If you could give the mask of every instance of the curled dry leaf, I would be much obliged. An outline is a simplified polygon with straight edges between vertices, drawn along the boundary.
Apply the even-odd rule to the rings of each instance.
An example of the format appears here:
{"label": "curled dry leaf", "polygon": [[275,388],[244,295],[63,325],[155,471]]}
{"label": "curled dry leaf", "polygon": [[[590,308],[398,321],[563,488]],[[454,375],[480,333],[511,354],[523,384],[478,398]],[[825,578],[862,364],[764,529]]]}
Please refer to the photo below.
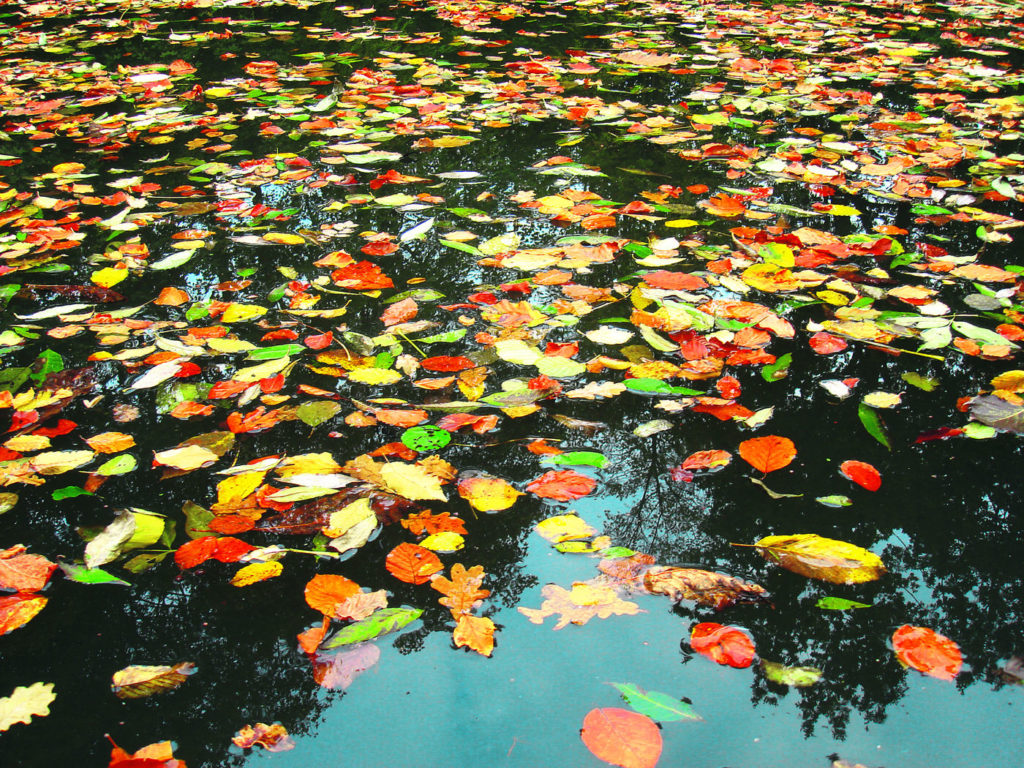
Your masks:
{"label": "curled dry leaf", "polygon": [[958,645],[950,639],[928,628],[908,625],[903,625],[896,630],[892,637],[893,647],[899,661],[906,666],[933,677],[944,680],[953,680],[962,668],[962,656]]}
{"label": "curled dry leaf", "polygon": [[196,671],[195,664],[184,662],[173,666],[143,666],[133,665],[120,670],[113,675],[111,688],[118,698],[125,699],[140,698],[173,690],[179,686]]}
{"label": "curled dry leaf", "polygon": [[246,749],[258,745],[263,747],[270,752],[283,752],[294,748],[295,744],[282,724],[275,724],[269,725],[258,722],[254,726],[246,725],[231,739],[236,746]]}
{"label": "curled dry leaf", "polygon": [[876,580],[886,573],[886,569],[878,556],[858,546],[841,541],[826,538],[813,534],[767,536],[754,544],[765,558],[795,573],[808,577],[841,584],[861,583]]}
{"label": "curled dry leaf", "polygon": [[706,622],[695,625],[691,632],[690,644],[693,650],[722,665],[737,668],[745,668],[750,666],[755,656],[755,646],[749,636],[740,629],[711,622]]}
{"label": "curled dry leaf", "polygon": [[657,567],[649,569],[644,576],[644,587],[652,593],[666,595],[674,601],[693,600],[701,604],[712,606],[717,610],[739,603],[759,603],[768,601],[768,593],[762,586],[722,574],[699,569],[672,567]]}

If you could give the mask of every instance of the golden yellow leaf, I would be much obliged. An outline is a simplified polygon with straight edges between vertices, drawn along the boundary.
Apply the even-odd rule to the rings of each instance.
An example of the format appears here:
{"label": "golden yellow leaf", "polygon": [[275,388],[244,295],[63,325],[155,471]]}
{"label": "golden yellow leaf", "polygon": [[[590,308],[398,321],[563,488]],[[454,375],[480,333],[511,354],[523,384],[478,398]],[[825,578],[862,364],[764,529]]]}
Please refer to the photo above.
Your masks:
{"label": "golden yellow leaf", "polygon": [[786,535],[764,537],[754,544],[766,559],[803,576],[841,584],[861,583],[876,580],[886,573],[886,569],[878,556],[858,546],[845,542],[826,538],[813,534]]}
{"label": "golden yellow leaf", "polygon": [[283,571],[283,564],[278,561],[269,561],[271,562],[253,563],[242,568],[233,576],[230,582],[234,587],[244,587],[265,580],[276,577]]}
{"label": "golden yellow leaf", "polygon": [[411,500],[433,500],[446,501],[447,497],[442,489],[440,480],[419,466],[400,462],[391,462],[381,467],[380,473],[386,488],[399,495]]}
{"label": "golden yellow leaf", "polygon": [[267,242],[279,244],[283,244],[294,245],[303,244],[307,241],[302,236],[290,233],[268,232],[263,235],[262,239]]}

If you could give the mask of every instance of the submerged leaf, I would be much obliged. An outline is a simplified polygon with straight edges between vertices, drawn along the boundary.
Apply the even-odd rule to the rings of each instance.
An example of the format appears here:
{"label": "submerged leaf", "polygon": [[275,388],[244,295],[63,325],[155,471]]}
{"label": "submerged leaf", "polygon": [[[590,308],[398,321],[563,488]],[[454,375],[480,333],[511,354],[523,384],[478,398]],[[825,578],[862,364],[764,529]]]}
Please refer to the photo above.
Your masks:
{"label": "submerged leaf", "polygon": [[690,704],[660,692],[654,691],[647,691],[637,685],[629,683],[611,683],[620,693],[625,701],[638,713],[645,715],[658,722],[672,722],[684,720],[702,720]]}
{"label": "submerged leaf", "polygon": [[944,680],[953,680],[962,668],[962,656],[957,644],[948,638],[928,628],[907,625],[903,625],[896,630],[892,637],[893,647],[899,661],[906,666],[933,677]]}
{"label": "submerged leaf", "polygon": [[740,629],[711,622],[696,624],[691,631],[690,644],[693,650],[719,664],[736,668],[745,668],[751,665],[755,656],[755,645],[747,634]]}

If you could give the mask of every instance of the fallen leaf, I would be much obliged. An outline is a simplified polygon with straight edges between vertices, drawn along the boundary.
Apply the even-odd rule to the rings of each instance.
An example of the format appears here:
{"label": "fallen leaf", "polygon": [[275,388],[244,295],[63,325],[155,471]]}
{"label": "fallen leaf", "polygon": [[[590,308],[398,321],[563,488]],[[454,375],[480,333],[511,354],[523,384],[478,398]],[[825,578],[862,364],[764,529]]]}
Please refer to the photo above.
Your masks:
{"label": "fallen leaf", "polygon": [[788,466],[796,455],[796,449],[792,441],[787,438],[773,435],[744,440],[739,446],[739,452],[742,458],[756,469],[764,473],[768,473]]}
{"label": "fallen leaf", "polygon": [[431,550],[407,542],[403,542],[392,549],[385,559],[385,566],[390,573],[401,581],[412,584],[423,584],[430,580],[430,576],[444,569],[440,560]]}
{"label": "fallen leaf", "polygon": [[840,471],[843,476],[860,486],[870,491],[876,491],[880,488],[881,482],[881,476],[877,469],[870,464],[865,462],[853,460],[849,460],[843,462],[840,466]]}
{"label": "fallen leaf", "polygon": [[655,723],[645,715],[619,708],[592,709],[585,717],[580,735],[584,744],[593,755],[603,761],[624,768],[654,768],[660,758],[663,746],[661,732]]}
{"label": "fallen leaf", "polygon": [[553,499],[559,501],[570,501],[578,499],[592,492],[597,484],[593,479],[572,470],[559,470],[557,471],[548,471],[527,485],[527,490],[539,497]]}
{"label": "fallen leaf", "polygon": [[886,573],[886,569],[878,556],[858,546],[845,542],[822,537],[815,534],[799,534],[787,536],[781,535],[764,537],[754,545],[766,559],[800,575],[833,583],[850,584],[876,580]]}
{"label": "fallen leaf", "polygon": [[29,686],[19,686],[15,688],[11,695],[0,699],[0,732],[6,731],[15,723],[29,724],[33,716],[41,717],[50,715],[49,706],[56,698],[53,692],[54,684],[50,683],[37,682]]}
{"label": "fallen leaf", "polygon": [[666,595],[675,602],[683,600],[693,600],[700,604],[712,606],[717,610],[739,603],[753,603],[768,602],[768,594],[764,588],[759,585],[746,582],[723,574],[699,569],[671,567],[656,567],[648,570],[644,577],[644,586],[650,593]]}
{"label": "fallen leaf", "polygon": [[258,722],[253,726],[247,725],[242,727],[232,739],[232,743],[241,748],[247,749],[257,745],[264,747],[267,751],[273,753],[287,751],[295,747],[295,743],[288,734],[283,725],[277,723],[270,725]]}
{"label": "fallen leaf", "polygon": [[745,668],[751,665],[755,656],[755,645],[747,634],[736,628],[712,622],[706,622],[695,625],[691,632],[690,644],[694,651],[703,655],[719,664],[736,668]]}
{"label": "fallen leaf", "polygon": [[962,655],[956,643],[948,638],[928,628],[908,625],[903,625],[896,630],[892,637],[893,647],[899,661],[906,666],[941,680],[953,680],[962,668]]}
{"label": "fallen leaf", "polygon": [[195,664],[185,662],[172,666],[129,666],[113,674],[111,689],[117,697],[123,699],[141,698],[169,691],[178,687],[191,675],[196,671]]}

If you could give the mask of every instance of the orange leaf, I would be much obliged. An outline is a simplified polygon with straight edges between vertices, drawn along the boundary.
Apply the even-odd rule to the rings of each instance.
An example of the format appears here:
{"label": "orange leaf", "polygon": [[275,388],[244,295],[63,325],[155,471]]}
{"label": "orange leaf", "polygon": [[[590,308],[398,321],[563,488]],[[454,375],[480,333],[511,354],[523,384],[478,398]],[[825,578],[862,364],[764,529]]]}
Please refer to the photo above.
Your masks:
{"label": "orange leaf", "polygon": [[424,369],[436,372],[456,372],[477,367],[477,364],[471,360],[463,356],[435,356],[421,360],[420,364]]}
{"label": "orange leaf", "polygon": [[896,630],[892,637],[893,647],[900,662],[907,666],[930,676],[945,680],[953,680],[962,668],[962,657],[958,645],[948,638],[927,628],[904,625]]}
{"label": "orange leaf", "polygon": [[42,589],[46,584],[57,565],[41,555],[25,554],[26,548],[22,545],[16,545],[8,549],[0,551],[0,589],[12,590],[18,592],[35,592]]}
{"label": "orange leaf", "polygon": [[431,575],[443,570],[443,566],[438,556],[426,548],[407,542],[403,542],[394,548],[387,556],[385,560],[385,566],[390,573],[401,581],[412,584],[423,584],[430,580]]}
{"label": "orange leaf", "polygon": [[243,748],[250,748],[258,744],[271,752],[280,752],[292,749],[295,745],[283,725],[277,724],[269,725],[257,722],[255,726],[245,725],[231,740],[237,746]]}
{"label": "orange leaf", "polygon": [[592,709],[584,718],[581,736],[584,745],[599,759],[623,768],[654,768],[660,757],[663,744],[660,730],[652,720],[645,715],[619,708]]}
{"label": "orange leaf", "polygon": [[441,576],[435,577],[430,586],[444,595],[438,602],[449,608],[453,616],[457,619],[460,615],[469,613],[477,602],[489,596],[491,591],[484,589],[479,589],[484,577],[483,566],[477,565],[467,570],[461,563],[454,563],[451,569],[451,579]]}
{"label": "orange leaf", "polygon": [[394,409],[382,409],[373,414],[379,422],[395,426],[406,428],[414,426],[425,422],[428,418],[427,412],[419,409],[404,410]]}
{"label": "orange leaf", "polygon": [[554,499],[560,501],[571,501],[582,497],[590,493],[596,486],[596,481],[573,470],[548,471],[527,485],[527,490],[540,497]]}
{"label": "orange leaf", "polygon": [[755,647],[753,641],[739,629],[712,622],[703,622],[692,628],[690,644],[693,650],[720,664],[738,668],[745,668],[750,666],[755,655]]}
{"label": "orange leaf", "polygon": [[310,628],[297,635],[297,639],[301,648],[305,653],[310,655],[314,654],[325,637],[330,626],[331,617],[325,616],[320,624]]}
{"label": "orange leaf", "polygon": [[719,449],[712,449],[695,452],[686,458],[681,465],[681,469],[690,471],[721,468],[729,464],[732,457],[729,452]]}
{"label": "orange leaf", "polygon": [[190,541],[179,547],[175,554],[175,562],[181,569],[189,569],[211,559],[226,563],[237,562],[242,556],[256,548],[243,541],[229,536],[222,537],[206,536]]}
{"label": "orange leaf", "polygon": [[459,615],[456,627],[453,633],[453,639],[456,647],[467,647],[485,656],[490,656],[494,647],[494,638],[495,626],[490,618],[478,617],[467,614]]}
{"label": "orange leaf", "polygon": [[787,438],[772,435],[744,440],[739,447],[740,456],[757,470],[766,473],[778,470],[790,464],[796,454],[796,449],[792,441]]}
{"label": "orange leaf", "polygon": [[18,594],[0,598],[0,636],[22,626],[32,619],[47,604],[47,598],[34,594]]}
{"label": "orange leaf", "polygon": [[412,319],[418,314],[418,304],[411,298],[406,298],[388,307],[381,315],[381,319],[385,326],[389,327]]}
{"label": "orange leaf", "polygon": [[586,217],[580,222],[580,226],[587,230],[591,230],[614,227],[617,221],[613,215],[605,214],[593,214]]}
{"label": "orange leaf", "polygon": [[843,462],[840,466],[840,471],[842,475],[851,481],[870,491],[876,491],[880,488],[881,482],[881,476],[877,469],[870,464],[865,462],[853,460],[849,460]]}
{"label": "orange leaf", "polygon": [[326,616],[334,617],[340,604],[349,598],[354,596],[360,592],[359,585],[343,576],[331,574],[317,574],[306,584],[304,595],[308,605]]}
{"label": "orange leaf", "polygon": [[172,417],[180,419],[187,419],[196,416],[206,416],[212,414],[214,410],[214,406],[207,404],[203,404],[192,401],[182,401],[169,412]]}
{"label": "orange leaf", "polygon": [[157,305],[166,306],[179,306],[191,300],[189,294],[183,290],[173,287],[168,286],[163,289],[153,303]]}
{"label": "orange leaf", "polygon": [[99,453],[114,453],[126,450],[132,447],[136,444],[133,436],[124,433],[116,432],[105,432],[86,439],[85,442],[95,451]]}
{"label": "orange leaf", "polygon": [[412,514],[400,521],[403,527],[415,535],[432,534],[442,532],[450,532],[462,534],[467,534],[463,521],[457,517],[451,517],[449,512],[433,514],[428,511]]}
{"label": "orange leaf", "polygon": [[707,282],[700,277],[689,273],[660,270],[646,274],[642,280],[651,288],[669,290],[696,291],[707,287]]}

